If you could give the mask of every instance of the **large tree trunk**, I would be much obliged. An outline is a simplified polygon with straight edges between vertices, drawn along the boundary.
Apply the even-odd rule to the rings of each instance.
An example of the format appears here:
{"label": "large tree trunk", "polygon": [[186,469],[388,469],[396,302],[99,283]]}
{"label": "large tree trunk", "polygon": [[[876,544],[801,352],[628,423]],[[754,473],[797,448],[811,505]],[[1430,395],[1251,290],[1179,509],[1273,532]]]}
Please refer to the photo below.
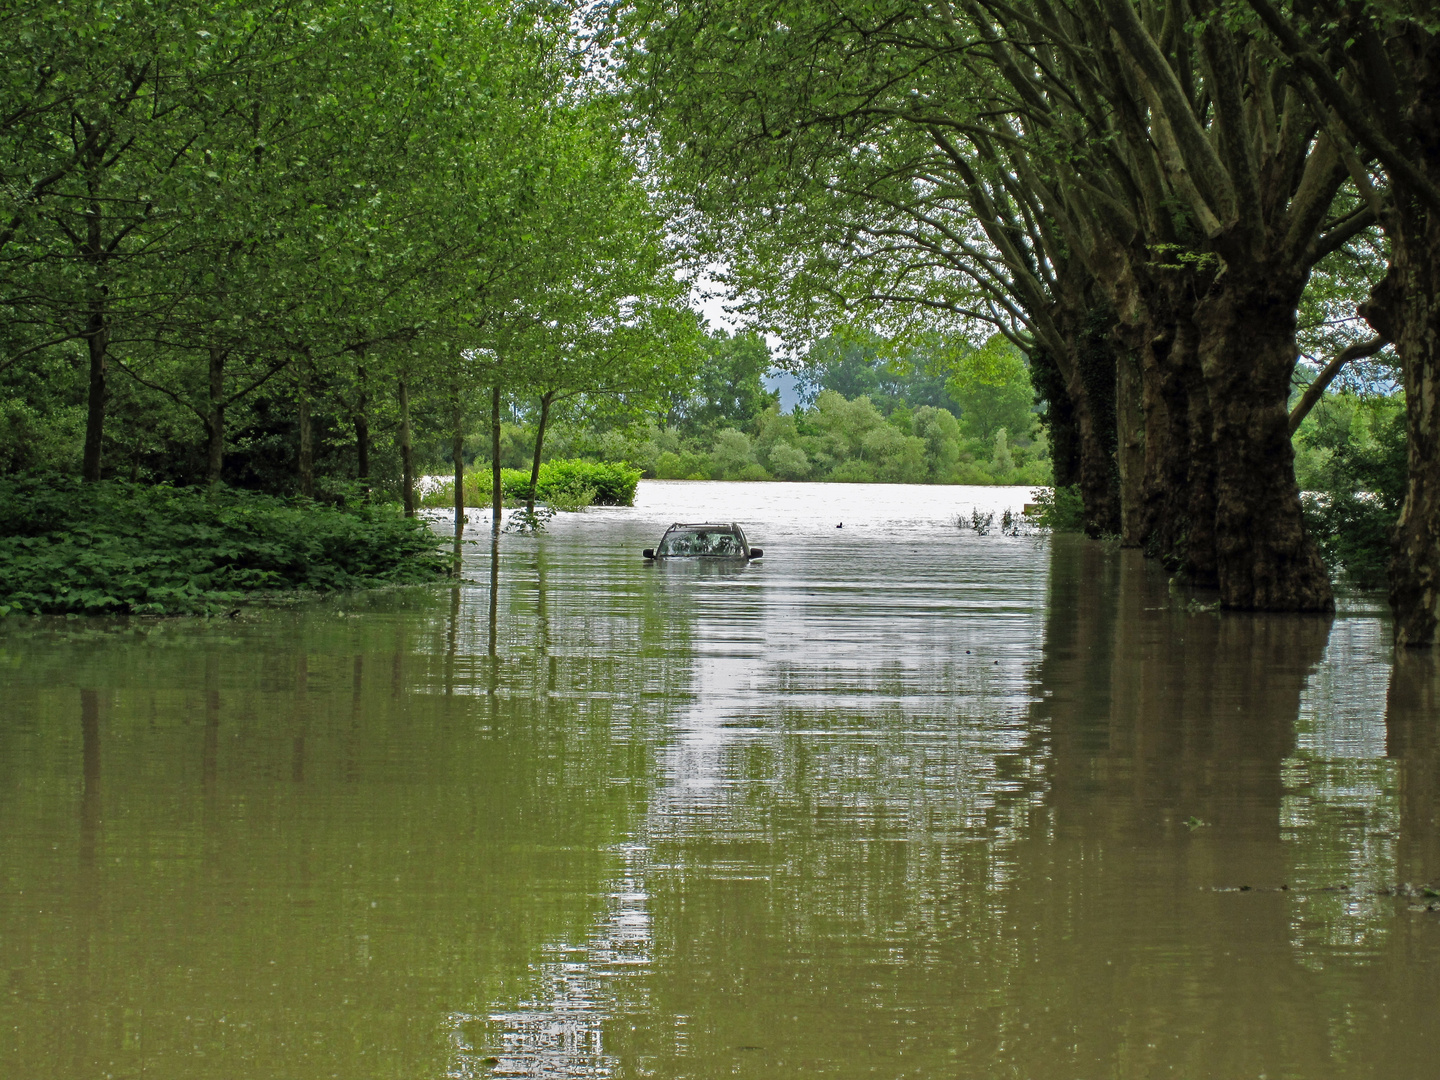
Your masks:
{"label": "large tree trunk", "polygon": [[1124,547],[1140,547],[1142,540],[1141,527],[1145,469],[1145,438],[1143,400],[1143,374],[1139,358],[1129,350],[1121,350],[1116,354],[1116,458],[1119,488],[1120,524],[1119,533]]}
{"label": "large tree trunk", "polygon": [[541,396],[540,401],[541,405],[533,451],[531,475],[527,492],[527,512],[533,522],[542,451],[550,407],[554,397],[554,392],[550,391]]}
{"label": "large tree trunk", "polygon": [[1115,348],[1106,338],[1110,315],[1095,309],[1085,311],[1066,305],[1057,307],[1052,316],[1070,347],[1068,356],[1058,366],[1064,378],[1064,387],[1073,419],[1078,453],[1078,470],[1076,478],[1083,505],[1085,531],[1089,536],[1114,535],[1120,531],[1121,515],[1119,473],[1116,462]]}
{"label": "large tree trunk", "polygon": [[501,390],[498,384],[492,388],[491,415],[491,463],[492,485],[492,533],[498,535],[501,528],[503,509],[503,488],[500,456],[501,452]]}
{"label": "large tree trunk", "polygon": [[1045,403],[1046,409],[1042,419],[1049,438],[1054,486],[1058,489],[1078,485],[1080,472],[1080,455],[1079,436],[1073,404],[1066,389],[1065,381],[1053,356],[1043,348],[1037,346],[1030,352],[1029,361],[1031,379],[1040,400]]}
{"label": "large tree trunk", "polygon": [[207,440],[207,484],[213,487],[221,483],[225,437],[225,412],[226,408],[224,375],[227,354],[225,350],[212,347],[209,351],[208,374],[208,408],[206,416]]}
{"label": "large tree trunk", "polygon": [[398,382],[398,395],[401,418],[400,429],[400,446],[402,470],[402,494],[405,517],[413,517],[416,511],[413,445],[408,384],[407,380],[403,377]]}
{"label": "large tree trunk", "polygon": [[101,479],[102,465],[102,448],[104,431],[108,373],[108,347],[109,333],[103,300],[95,299],[90,303],[86,334],[89,359],[89,378],[86,433],[83,453],[82,476],[85,481],[97,481]]}
{"label": "large tree trunk", "polygon": [[[1389,576],[1390,602],[1394,616],[1395,643],[1399,646],[1433,646],[1440,637],[1440,213],[1415,203],[1397,206],[1386,226],[1392,251],[1388,275],[1376,286],[1364,310],[1367,319],[1381,335],[1392,338],[1401,361],[1406,399],[1408,444],[1408,475],[1405,498],[1393,537]],[[1439,159],[1434,173],[1440,177]]]}
{"label": "large tree trunk", "polygon": [[1138,511],[1137,539],[1148,555],[1156,557],[1185,584],[1215,588],[1218,582],[1214,544],[1214,463],[1211,416],[1198,359],[1188,281],[1146,283],[1144,303],[1137,306],[1134,321],[1125,331],[1139,353],[1143,423],[1143,479]]}
{"label": "large tree trunk", "polygon": [[1326,569],[1304,525],[1288,427],[1288,399],[1298,351],[1295,343],[1296,309],[1307,275],[1290,267],[1228,258],[1226,270],[1212,281],[1195,308],[1198,354],[1210,407],[1215,469],[1215,545],[1217,578],[1223,607],[1242,610],[1319,611],[1334,609],[1333,594]]}

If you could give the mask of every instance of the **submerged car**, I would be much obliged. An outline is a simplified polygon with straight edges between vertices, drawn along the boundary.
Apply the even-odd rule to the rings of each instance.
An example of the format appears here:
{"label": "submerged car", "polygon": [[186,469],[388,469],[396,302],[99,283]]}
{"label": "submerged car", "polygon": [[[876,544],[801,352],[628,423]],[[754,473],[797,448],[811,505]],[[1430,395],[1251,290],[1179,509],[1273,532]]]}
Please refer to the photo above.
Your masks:
{"label": "submerged car", "polygon": [[762,557],[762,549],[749,546],[743,531],[737,523],[674,523],[666,530],[657,548],[643,550],[643,556],[646,560],[677,557],[725,558],[750,560]]}

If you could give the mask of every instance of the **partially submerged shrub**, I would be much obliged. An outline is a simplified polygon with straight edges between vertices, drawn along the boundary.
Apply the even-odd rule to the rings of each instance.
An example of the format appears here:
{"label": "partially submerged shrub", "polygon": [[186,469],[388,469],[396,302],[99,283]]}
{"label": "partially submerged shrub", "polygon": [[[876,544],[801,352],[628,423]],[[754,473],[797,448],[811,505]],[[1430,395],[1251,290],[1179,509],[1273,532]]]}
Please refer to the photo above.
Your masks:
{"label": "partially submerged shrub", "polygon": [[394,505],[358,503],[337,508],[232,489],[150,487],[116,481],[82,484],[73,478],[30,474],[0,479],[0,612],[103,614],[203,614],[221,610],[256,591],[335,590],[434,580],[446,572],[447,563],[436,553],[436,538],[424,521],[404,518]]}
{"label": "partially submerged shrub", "polygon": [[[542,463],[536,486],[536,501],[559,511],[576,511],[591,505],[633,506],[641,471],[619,462],[598,463],[580,460],[556,460]],[[492,500],[491,474],[488,466],[465,473],[465,501],[467,506],[489,506]],[[529,496],[530,470],[504,469],[502,473],[502,495],[506,506],[524,506]],[[442,509],[454,503],[454,480],[446,480],[425,495],[421,505]]]}
{"label": "partially submerged shrub", "polygon": [[1053,532],[1080,532],[1084,530],[1084,507],[1078,486],[1039,488],[1032,492],[1032,499],[1037,509],[1035,516],[1037,525],[1041,528]]}

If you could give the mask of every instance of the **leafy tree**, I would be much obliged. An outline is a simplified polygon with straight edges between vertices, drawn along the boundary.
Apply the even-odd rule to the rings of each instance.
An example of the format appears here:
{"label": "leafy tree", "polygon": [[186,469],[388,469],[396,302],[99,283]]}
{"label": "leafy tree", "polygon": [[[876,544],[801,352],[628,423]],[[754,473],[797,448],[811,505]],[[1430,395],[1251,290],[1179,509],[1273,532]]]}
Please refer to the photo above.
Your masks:
{"label": "leafy tree", "polygon": [[732,334],[720,328],[707,337],[704,357],[690,384],[673,393],[667,421],[688,431],[708,430],[720,426],[743,426],[753,424],[763,411],[778,400],[778,394],[765,389],[762,379],[772,366],[769,349],[761,336],[753,332]]}
{"label": "leafy tree", "polygon": [[1021,438],[1027,436],[1034,422],[1032,410],[1033,390],[1027,367],[1019,350],[1001,336],[995,335],[980,349],[967,352],[960,357],[955,372],[946,384],[947,391],[961,406],[960,426],[967,435],[989,442],[1002,428]]}

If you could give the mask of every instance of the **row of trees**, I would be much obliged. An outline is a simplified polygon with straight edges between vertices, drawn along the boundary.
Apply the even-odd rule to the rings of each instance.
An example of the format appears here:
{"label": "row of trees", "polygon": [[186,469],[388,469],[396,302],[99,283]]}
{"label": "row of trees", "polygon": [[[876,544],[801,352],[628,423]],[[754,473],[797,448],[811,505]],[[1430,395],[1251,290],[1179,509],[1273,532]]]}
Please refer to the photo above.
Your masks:
{"label": "row of trees", "polygon": [[1334,605],[1329,578],[1303,522],[1294,469],[1289,402],[1297,363],[1297,315],[1318,283],[1349,274],[1367,246],[1386,260],[1345,359],[1395,345],[1408,397],[1409,481],[1389,575],[1398,643],[1432,644],[1440,622],[1440,403],[1436,396],[1440,141],[1440,62],[1432,11],[1407,0],[1355,4],[1212,0],[1086,0],[1068,5],[979,0],[923,5],[906,2],[684,0],[613,6],[600,33],[624,69],[696,239],[729,267],[729,284],[782,331],[803,333],[863,310],[901,330],[947,318],[990,321],[1026,350],[1048,404],[1057,482],[1078,482],[1092,531],[1116,532],[1239,609],[1324,610]]}
{"label": "row of trees", "polygon": [[[332,441],[347,428],[355,477],[366,483],[377,425],[399,445],[408,508],[413,506],[415,417],[454,436],[456,462],[472,411],[498,412],[502,393],[535,398],[543,411],[573,395],[656,396],[676,366],[692,361],[701,333],[614,99],[596,90],[563,4],[222,0],[178,7],[158,0],[106,0],[79,8],[31,0],[0,14],[4,109],[0,114],[0,386],[11,465],[42,463],[55,431],[83,424],[82,474],[91,481],[118,472],[215,483],[227,478],[227,456],[245,458],[255,480],[266,436],[283,428],[295,445],[284,471],[305,495],[316,492],[317,421]],[[178,453],[187,439],[204,453]]]}
{"label": "row of trees", "polygon": [[[798,399],[792,412],[782,410],[780,392],[766,389],[766,377],[775,373],[777,360],[758,333],[714,331],[705,336],[701,363],[679,373],[648,413],[597,411],[591,399],[573,400],[556,412],[545,444],[547,456],[627,462],[660,479],[690,479],[995,484],[1050,484],[1048,450],[1023,354],[999,334],[978,349],[963,338],[931,338],[918,347],[890,341],[862,329],[849,327],[807,345],[793,366]],[[502,426],[501,459],[507,468],[530,467],[541,415],[538,403],[513,402]],[[488,427],[467,439],[467,457],[487,458]]]}

